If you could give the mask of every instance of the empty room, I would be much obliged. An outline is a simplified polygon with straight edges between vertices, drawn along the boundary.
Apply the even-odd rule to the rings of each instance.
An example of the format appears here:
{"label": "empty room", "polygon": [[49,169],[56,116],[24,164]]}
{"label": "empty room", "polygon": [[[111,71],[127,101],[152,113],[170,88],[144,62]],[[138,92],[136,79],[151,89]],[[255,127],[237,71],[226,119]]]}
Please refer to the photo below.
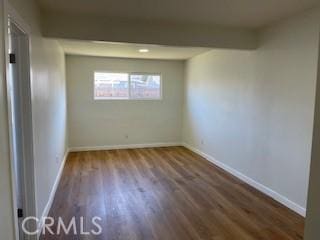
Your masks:
{"label": "empty room", "polygon": [[320,57],[320,2],[316,0],[242,0],[164,1],[148,0],[0,0],[0,73],[0,240],[65,240],[70,239],[145,240],[320,240],[320,235]]}

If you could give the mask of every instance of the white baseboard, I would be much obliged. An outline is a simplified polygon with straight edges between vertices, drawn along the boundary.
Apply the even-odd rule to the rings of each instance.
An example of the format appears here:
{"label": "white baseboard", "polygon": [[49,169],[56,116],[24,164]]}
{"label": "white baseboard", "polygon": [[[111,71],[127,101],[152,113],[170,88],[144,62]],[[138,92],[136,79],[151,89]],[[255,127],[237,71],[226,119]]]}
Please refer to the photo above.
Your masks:
{"label": "white baseboard", "polygon": [[306,216],[306,209],[282,195],[269,188],[258,182],[246,176],[240,172],[221,162],[217,160],[213,157],[193,147],[186,143],[183,143],[182,145],[192,151],[198,154],[207,160],[228,172],[229,173],[243,181],[253,187],[272,198],[295,212],[304,217]]}
{"label": "white baseboard", "polygon": [[40,220],[39,218],[38,231],[38,239],[44,224],[43,219],[48,216],[50,210],[59,184],[62,174],[67,158],[70,151],[67,149],[64,156],[57,174],[53,187],[52,187],[48,201],[42,213],[41,218]]}
{"label": "white baseboard", "polygon": [[96,146],[74,147],[70,147],[70,152],[93,151],[105,150],[124,149],[145,148],[158,147],[164,147],[177,146],[181,146],[183,145],[179,142],[169,142],[167,143],[155,143],[137,144],[117,145]]}

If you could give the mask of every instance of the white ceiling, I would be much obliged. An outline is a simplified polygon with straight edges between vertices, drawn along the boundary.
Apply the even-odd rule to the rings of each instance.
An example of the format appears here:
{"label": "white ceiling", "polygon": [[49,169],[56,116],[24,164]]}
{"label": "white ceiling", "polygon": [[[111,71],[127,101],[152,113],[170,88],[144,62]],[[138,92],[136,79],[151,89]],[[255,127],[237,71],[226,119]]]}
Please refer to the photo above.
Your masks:
{"label": "white ceiling", "polygon": [[[176,47],[156,45],[137,44],[125,43],[98,42],[87,41],[68,40],[58,40],[63,49],[66,54],[73,55],[97,56],[106,57],[134,58],[151,59],[181,60],[185,60],[210,50],[211,49],[206,48],[186,47]],[[146,53],[140,53],[138,49],[147,49],[150,51]]]}
{"label": "white ceiling", "polygon": [[167,22],[209,24],[238,27],[253,28],[258,28],[269,24],[273,22],[290,16],[296,13],[315,6],[319,4],[319,0],[37,0],[41,8],[45,12],[80,14],[84,14],[94,16],[101,16],[126,19],[136,19],[152,21],[163,21]]}

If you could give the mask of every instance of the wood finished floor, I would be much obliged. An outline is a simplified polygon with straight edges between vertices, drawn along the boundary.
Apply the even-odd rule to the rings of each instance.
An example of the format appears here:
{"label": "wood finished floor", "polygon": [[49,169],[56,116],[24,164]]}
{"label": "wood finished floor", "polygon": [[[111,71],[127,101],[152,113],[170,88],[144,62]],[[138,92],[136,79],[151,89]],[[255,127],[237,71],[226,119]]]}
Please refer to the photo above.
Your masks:
{"label": "wood finished floor", "polygon": [[72,216],[76,216],[78,229],[81,215],[85,217],[85,230],[96,229],[90,222],[92,217],[97,216],[102,218],[101,223],[103,228],[102,235],[96,236],[54,235],[46,234],[40,239],[65,239],[148,240],[156,239],[165,240],[211,239],[216,240],[288,240],[303,239],[304,219],[275,201],[235,178],[184,147],[170,147],[166,148],[156,148],[121,150],[99,151],[73,153],[69,154],[50,214],[55,218],[61,216],[66,224]]}

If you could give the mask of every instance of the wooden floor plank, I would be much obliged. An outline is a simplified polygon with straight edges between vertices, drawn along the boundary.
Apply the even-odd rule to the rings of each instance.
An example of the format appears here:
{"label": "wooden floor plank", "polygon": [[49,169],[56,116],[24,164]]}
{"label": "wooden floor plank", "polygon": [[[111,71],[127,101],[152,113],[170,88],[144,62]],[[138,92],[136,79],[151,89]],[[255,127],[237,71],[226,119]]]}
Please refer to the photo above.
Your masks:
{"label": "wooden floor plank", "polygon": [[[61,217],[66,224],[76,215],[77,228],[80,228],[80,217],[84,218],[85,230],[96,229],[91,222],[91,218],[97,216],[101,218],[102,234],[97,236],[93,235],[68,234],[52,235],[48,234],[42,235],[41,239],[65,239],[148,240],[210,240],[294,240],[303,239],[304,219],[290,210],[199,156],[183,147],[162,148],[130,149],[70,153],[49,215],[57,219]],[[57,224],[51,228],[57,231]]]}

